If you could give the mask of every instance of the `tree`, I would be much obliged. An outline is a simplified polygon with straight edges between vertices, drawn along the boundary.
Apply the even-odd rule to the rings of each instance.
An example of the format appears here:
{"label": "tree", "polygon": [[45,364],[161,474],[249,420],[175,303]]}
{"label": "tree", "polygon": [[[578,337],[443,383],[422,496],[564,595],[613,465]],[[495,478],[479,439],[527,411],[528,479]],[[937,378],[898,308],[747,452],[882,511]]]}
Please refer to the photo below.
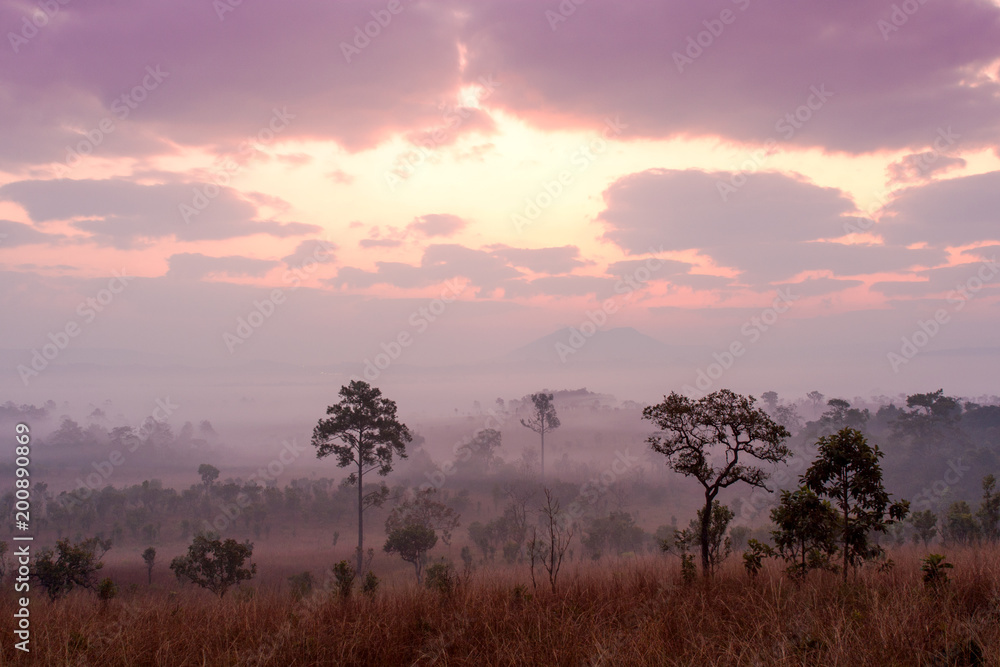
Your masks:
{"label": "tree", "polygon": [[231,538],[222,541],[215,533],[200,533],[194,537],[186,555],[174,558],[169,566],[179,580],[187,579],[201,587],[206,588],[222,598],[230,587],[253,577],[256,573],[256,564],[250,563],[248,568],[246,562],[252,558],[253,544],[248,541],[242,544]]}
{"label": "tree", "polygon": [[982,479],[983,497],[976,515],[979,522],[980,531],[983,538],[992,543],[998,541],[998,523],[1000,523],[1000,494],[996,490],[996,480],[993,474],[989,474]]}
{"label": "tree", "polygon": [[210,494],[211,488],[220,475],[220,471],[215,467],[209,464],[201,464],[198,469],[198,474],[201,478],[205,488],[206,495]]}
{"label": "tree", "polygon": [[560,421],[558,417],[553,402],[554,394],[535,393],[530,396],[533,406],[532,416],[526,420],[521,418],[520,423],[540,435],[541,443],[541,477],[544,481],[544,441],[546,432],[557,429],[560,425]]}
{"label": "tree", "polygon": [[537,539],[537,531],[533,528],[533,534],[529,547],[532,577],[534,583],[534,565],[537,559],[541,562],[548,576],[552,592],[555,593],[558,575],[566,552],[572,540],[575,530],[575,524],[567,524],[559,503],[549,489],[544,489],[546,504],[540,508],[543,530],[545,534],[542,539]]}
{"label": "tree", "polygon": [[[728,506],[721,504],[717,499],[712,502],[712,511],[709,523],[708,546],[710,571],[714,573],[732,551],[732,539],[726,535],[728,527],[734,517],[733,513]],[[703,521],[704,508],[697,510],[697,519],[692,521],[687,534],[698,535]]]}
{"label": "tree", "polygon": [[783,490],[779,504],[771,510],[770,516],[777,529],[772,534],[778,553],[789,565],[789,572],[798,575],[804,575],[811,569],[825,567],[836,550],[837,514],[829,502],[821,499],[809,488],[801,488],[795,491]]}
{"label": "tree", "polygon": [[363,481],[366,474],[374,471],[380,476],[385,476],[392,470],[393,454],[406,459],[405,445],[413,440],[408,428],[396,419],[397,407],[394,401],[383,398],[380,390],[362,381],[352,381],[340,389],[341,402],[328,407],[326,413],[332,416],[319,421],[313,432],[312,445],[317,448],[317,458],[323,458],[331,454],[336,454],[338,467],[356,466],[347,479],[348,484],[356,484],[358,489],[358,524],[357,573],[363,575],[363,548],[364,536],[363,513],[368,506],[381,505],[387,496],[388,489],[383,485],[379,491],[365,493]]}
{"label": "tree", "polygon": [[948,543],[966,545],[976,540],[979,536],[979,529],[971,508],[966,501],[956,501],[949,506],[943,531],[943,537]]}
{"label": "tree", "polygon": [[147,570],[148,585],[151,585],[151,577],[156,557],[156,551],[154,547],[149,547],[143,552],[142,557],[145,563]]}
{"label": "tree", "polygon": [[766,391],[760,396],[765,405],[769,413],[773,414],[777,408],[778,404],[778,394],[773,391]]}
{"label": "tree", "polygon": [[441,538],[445,545],[450,545],[452,531],[459,526],[459,514],[451,507],[435,499],[438,493],[437,489],[430,488],[417,491],[414,495],[401,501],[391,512],[385,522],[386,535],[408,524],[418,524],[441,533]]}
{"label": "tree", "polygon": [[482,473],[488,473],[493,469],[496,463],[495,454],[496,450],[501,446],[502,440],[502,436],[501,432],[494,429],[484,429],[477,432],[471,441],[466,445],[477,463],[477,466]]}
{"label": "tree", "polygon": [[669,467],[674,471],[697,479],[704,489],[704,510],[701,515],[700,537],[703,575],[707,576],[711,573],[710,537],[713,502],[721,490],[741,482],[767,490],[768,473],[761,468],[741,461],[741,455],[763,462],[776,463],[785,461],[792,452],[782,443],[790,435],[784,427],[776,423],[761,409],[754,407],[755,399],[723,389],[695,401],[673,391],[662,403],[644,408],[642,417],[655,423],[662,432],[650,436],[647,440],[653,450],[665,456]]}
{"label": "tree", "polygon": [[422,582],[422,569],[425,562],[427,552],[437,544],[438,537],[432,529],[417,523],[411,523],[397,528],[388,534],[386,542],[383,548],[386,553],[397,554],[405,561],[414,565],[418,585]]}
{"label": "tree", "polygon": [[98,584],[96,574],[104,565],[99,561],[107,549],[97,555],[96,551],[108,543],[92,538],[74,545],[67,539],[57,540],[55,551],[50,548],[42,549],[35,559],[32,575],[46,591],[52,601],[64,596],[77,587],[95,590]]}
{"label": "tree", "polygon": [[936,536],[938,531],[936,526],[938,518],[932,510],[928,509],[923,511],[917,511],[911,514],[910,519],[915,531],[913,538],[915,543],[918,539],[922,541],[925,548],[929,545],[930,541]]}
{"label": "tree", "polygon": [[869,446],[864,435],[856,429],[844,428],[833,435],[825,436],[817,440],[818,456],[802,477],[803,484],[820,497],[831,499],[839,512],[840,544],[843,560],[843,577],[846,582],[848,568],[883,555],[884,551],[880,546],[869,543],[869,533],[886,531],[887,526],[905,518],[909,504],[906,500],[890,504],[890,499],[883,486],[879,459],[884,455],[877,446]]}

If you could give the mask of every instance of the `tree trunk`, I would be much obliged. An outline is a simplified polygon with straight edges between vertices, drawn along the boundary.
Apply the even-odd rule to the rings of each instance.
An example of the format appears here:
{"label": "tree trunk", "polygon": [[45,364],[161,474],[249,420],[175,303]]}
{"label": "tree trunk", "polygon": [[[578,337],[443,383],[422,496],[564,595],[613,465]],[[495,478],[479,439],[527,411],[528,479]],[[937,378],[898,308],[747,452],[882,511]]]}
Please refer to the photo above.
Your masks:
{"label": "tree trunk", "polygon": [[703,576],[708,577],[710,573],[709,538],[712,503],[715,496],[706,491],[706,504],[703,513],[701,524],[701,551]]}
{"label": "tree trunk", "polygon": [[543,424],[540,430],[541,440],[541,454],[540,458],[541,462],[541,479],[544,483],[544,437],[545,429]]}
{"label": "tree trunk", "polygon": [[360,443],[358,457],[359,461],[358,480],[358,533],[357,564],[356,571],[359,578],[363,578],[362,566],[363,568],[363,488],[362,477],[363,467]]}
{"label": "tree trunk", "polygon": [[849,498],[848,477],[845,470],[843,481],[843,486],[842,509],[844,516],[843,557],[843,579],[846,584],[847,580],[848,558],[849,513]]}

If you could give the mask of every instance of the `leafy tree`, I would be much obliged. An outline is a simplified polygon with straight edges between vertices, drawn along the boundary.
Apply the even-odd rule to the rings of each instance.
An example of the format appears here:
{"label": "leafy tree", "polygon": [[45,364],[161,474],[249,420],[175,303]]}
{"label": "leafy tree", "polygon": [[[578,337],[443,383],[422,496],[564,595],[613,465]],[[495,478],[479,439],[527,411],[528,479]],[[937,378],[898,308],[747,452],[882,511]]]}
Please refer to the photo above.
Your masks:
{"label": "leafy tree", "polygon": [[669,467],[676,472],[696,478],[704,489],[704,510],[701,514],[700,538],[703,575],[708,576],[711,571],[710,538],[713,502],[721,490],[740,482],[766,489],[768,474],[763,468],[747,464],[747,458],[768,463],[782,462],[792,453],[782,442],[790,436],[786,429],[772,420],[763,409],[753,407],[756,399],[723,389],[695,401],[673,391],[662,403],[644,408],[643,418],[654,422],[662,432],[649,437],[647,441],[653,450],[665,456]]}
{"label": "leafy tree", "polygon": [[806,574],[809,570],[826,566],[832,554],[836,551],[837,523],[837,514],[828,501],[820,499],[814,492],[807,488],[801,488],[795,491],[782,490],[779,504],[771,510],[770,516],[777,529],[771,532],[778,553],[789,565],[789,572],[800,576]]}
{"label": "leafy tree", "polygon": [[591,518],[588,522],[587,533],[582,540],[583,546],[588,549],[594,558],[598,558],[605,552],[610,550],[619,555],[626,552],[634,552],[641,547],[646,538],[646,534],[641,527],[635,524],[635,520],[630,513],[623,511],[612,511],[607,516]]}
{"label": "leafy tree", "polygon": [[201,464],[198,469],[198,474],[201,478],[204,485],[206,494],[210,494],[213,483],[217,480],[220,475],[220,471],[216,467],[209,464]]}
{"label": "leafy tree", "polygon": [[170,566],[179,580],[187,579],[201,587],[206,588],[222,598],[230,587],[253,577],[256,573],[256,564],[245,565],[252,558],[253,544],[248,541],[242,544],[231,538],[222,541],[215,533],[199,533],[194,538],[185,556],[180,556],[173,559]]}
{"label": "leafy tree", "polygon": [[949,506],[943,531],[943,537],[948,543],[966,545],[975,541],[979,536],[979,529],[971,508],[966,501],[956,501]]}
{"label": "leafy tree", "polygon": [[814,407],[818,409],[818,408],[824,397],[824,395],[818,391],[813,390],[807,394],[807,398],[813,403]]}
{"label": "leafy tree", "polygon": [[540,435],[541,443],[541,476],[544,481],[544,445],[545,433],[556,429],[561,425],[553,403],[554,394],[535,393],[530,396],[533,406],[533,412],[531,417],[527,419],[521,419],[519,423]]}
{"label": "leafy tree", "polygon": [[77,587],[95,590],[98,584],[96,574],[104,566],[100,561],[106,549],[99,555],[95,552],[102,547],[101,541],[92,538],[74,545],[67,539],[58,540],[54,551],[49,548],[42,549],[35,558],[32,575],[47,592],[51,600],[59,599]]}
{"label": "leafy tree", "polygon": [[906,500],[892,503],[882,484],[882,472],[878,461],[884,454],[876,447],[869,446],[864,435],[856,429],[843,428],[834,435],[824,436],[817,441],[818,456],[802,477],[805,486],[822,498],[829,498],[839,511],[840,545],[843,558],[843,575],[846,582],[848,568],[883,555],[884,551],[880,546],[868,543],[870,532],[885,532],[888,525],[906,517],[909,504]]}
{"label": "leafy tree", "polygon": [[762,401],[764,402],[765,406],[769,413],[773,414],[778,405],[778,394],[773,391],[766,391],[761,396]]}
{"label": "leafy tree", "polygon": [[983,496],[979,509],[976,513],[982,537],[991,543],[995,543],[998,539],[998,523],[1000,523],[1000,494],[996,489],[996,480],[993,474],[989,474],[982,479]]}
{"label": "leafy tree", "polygon": [[902,410],[891,424],[893,437],[908,443],[916,451],[926,451],[937,445],[952,445],[961,442],[964,438],[958,425],[961,414],[961,405],[959,400],[943,395],[943,388],[933,392],[908,396],[906,402],[908,410]]}
{"label": "leafy tree", "polygon": [[821,426],[831,431],[836,431],[843,428],[852,428],[861,429],[872,418],[868,409],[861,410],[851,407],[848,401],[841,399],[830,399],[827,404],[829,409],[821,415],[819,422]]}
{"label": "leafy tree", "polygon": [[437,544],[438,537],[432,529],[420,524],[407,524],[394,530],[388,534],[387,540],[383,548],[386,553],[397,554],[405,561],[414,565],[418,585],[422,582],[422,571],[427,552]]}
{"label": "leafy tree", "polygon": [[922,541],[925,548],[929,545],[930,541],[934,539],[938,531],[936,525],[939,518],[931,509],[922,511],[918,511],[911,514],[910,519],[915,531],[913,538],[914,543],[918,540]]}
{"label": "leafy tree", "polygon": [[148,584],[151,584],[151,577],[156,557],[156,551],[154,547],[149,547],[143,552],[142,557],[145,563],[147,570],[147,574]]}
{"label": "leafy tree", "polygon": [[393,454],[406,459],[405,445],[413,440],[410,430],[397,420],[397,407],[394,401],[383,398],[380,390],[362,381],[353,381],[340,389],[341,402],[326,408],[329,418],[320,420],[313,432],[312,443],[317,449],[317,459],[336,454],[338,467],[356,466],[347,479],[347,483],[358,485],[358,526],[357,573],[363,573],[363,548],[364,536],[363,513],[367,507],[381,505],[387,496],[388,489],[383,485],[379,491],[364,493],[364,476],[373,471],[382,477],[392,471]]}
{"label": "leafy tree", "polygon": [[502,435],[500,431],[493,429],[484,429],[477,432],[469,443],[466,445],[469,449],[481,472],[486,473],[492,470],[496,464],[496,450],[499,449],[502,443]]}
{"label": "leafy tree", "polygon": [[436,531],[440,531],[442,542],[446,545],[450,545],[452,532],[459,526],[459,515],[455,510],[444,503],[435,499],[438,493],[437,488],[420,489],[412,496],[403,500],[395,506],[387,518],[385,523],[386,535],[408,524],[419,524]]}

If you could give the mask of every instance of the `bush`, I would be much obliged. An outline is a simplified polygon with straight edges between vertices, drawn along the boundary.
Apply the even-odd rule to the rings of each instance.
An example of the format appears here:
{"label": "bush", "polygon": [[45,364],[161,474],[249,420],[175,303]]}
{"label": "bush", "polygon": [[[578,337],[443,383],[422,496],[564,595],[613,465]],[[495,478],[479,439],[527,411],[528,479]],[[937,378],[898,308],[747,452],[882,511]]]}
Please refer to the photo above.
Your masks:
{"label": "bush", "polygon": [[923,572],[923,580],[925,587],[936,589],[941,587],[947,584],[949,580],[946,570],[954,568],[952,564],[945,562],[946,556],[938,554],[929,554],[922,559],[921,571]]}
{"label": "bush", "polygon": [[365,579],[362,588],[362,592],[369,597],[373,597],[377,592],[379,585],[379,578],[370,570],[366,572]]}
{"label": "bush", "polygon": [[442,561],[428,566],[425,578],[425,584],[428,589],[436,591],[445,596],[449,596],[457,589],[458,583],[457,573],[454,567],[450,562]]}
{"label": "bush", "polygon": [[354,568],[347,560],[342,560],[333,567],[333,571],[337,586],[339,596],[343,599],[349,599],[356,575]]}
{"label": "bush", "polygon": [[289,576],[288,579],[291,589],[291,593],[294,600],[298,601],[308,596],[312,591],[315,581],[313,575],[308,570],[301,573]]}
{"label": "bush", "polygon": [[108,601],[116,597],[119,591],[118,586],[108,577],[104,577],[98,586],[97,591],[99,599],[103,601]]}

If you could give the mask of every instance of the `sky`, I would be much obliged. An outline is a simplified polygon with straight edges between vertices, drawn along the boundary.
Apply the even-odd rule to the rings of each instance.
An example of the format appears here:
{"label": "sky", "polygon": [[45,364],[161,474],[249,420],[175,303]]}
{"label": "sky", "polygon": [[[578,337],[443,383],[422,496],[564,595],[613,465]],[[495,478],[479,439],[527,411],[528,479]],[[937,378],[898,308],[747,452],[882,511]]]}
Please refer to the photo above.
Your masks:
{"label": "sky", "polygon": [[[529,381],[556,388],[587,383],[579,360],[598,337],[634,352],[630,369],[602,366],[591,388],[642,386],[628,399],[731,385],[746,391],[908,392],[946,387],[954,395],[997,393],[1000,223],[1000,4],[980,0],[816,3],[731,0],[702,2],[492,1],[315,2],[2,0],[0,9],[0,308],[0,388],[14,400],[39,400],[66,387],[55,366],[81,363],[97,379],[106,365],[166,363],[202,370],[265,363],[302,366],[379,363],[378,380],[390,384],[413,368],[468,367],[468,377],[447,385],[493,392],[477,369],[546,336],[555,361]],[[644,362],[631,330],[664,344],[670,363]]]}

